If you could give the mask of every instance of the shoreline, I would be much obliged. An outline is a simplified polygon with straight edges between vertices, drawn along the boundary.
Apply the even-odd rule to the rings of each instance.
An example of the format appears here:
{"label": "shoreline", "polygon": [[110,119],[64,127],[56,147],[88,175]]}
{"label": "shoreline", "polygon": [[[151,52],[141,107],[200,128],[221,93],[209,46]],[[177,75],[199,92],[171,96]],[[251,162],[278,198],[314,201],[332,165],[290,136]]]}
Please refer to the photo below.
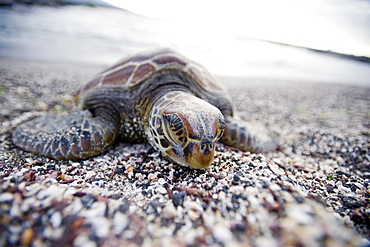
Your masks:
{"label": "shoreline", "polygon": [[10,131],[20,121],[46,111],[63,112],[74,108],[70,95],[78,83],[87,81],[104,67],[96,65],[74,64],[0,58],[0,101],[3,106],[0,112],[1,127],[0,136],[0,206],[4,216],[0,223],[3,233],[0,237],[1,244],[61,243],[81,246],[85,244],[100,246],[123,244],[150,245],[193,245],[202,244],[267,246],[280,245],[365,246],[370,244],[369,211],[370,170],[369,166],[370,132],[369,120],[370,88],[357,86],[292,81],[292,82],[245,78],[219,77],[230,90],[236,108],[242,118],[261,123],[278,135],[283,146],[283,151],[265,154],[250,154],[219,144],[214,164],[209,169],[197,171],[171,164],[146,144],[118,143],[105,154],[79,162],[60,162],[29,154],[14,147],[9,138]]}
{"label": "shoreline", "polygon": [[357,55],[341,53],[329,50],[323,50],[307,47],[284,43],[266,40],[259,40],[266,42],[276,44],[283,46],[293,47],[295,48],[302,49],[327,55],[334,56],[339,58],[352,60],[365,63],[368,64],[370,63],[370,57],[366,56]]}

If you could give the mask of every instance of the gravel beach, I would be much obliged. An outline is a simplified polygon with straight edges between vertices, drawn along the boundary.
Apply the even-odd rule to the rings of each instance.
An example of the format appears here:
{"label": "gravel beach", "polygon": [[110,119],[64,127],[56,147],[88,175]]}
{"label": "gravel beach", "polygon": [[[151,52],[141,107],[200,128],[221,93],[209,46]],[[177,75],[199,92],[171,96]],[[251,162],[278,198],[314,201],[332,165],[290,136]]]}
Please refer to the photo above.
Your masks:
{"label": "gravel beach", "polygon": [[0,67],[0,246],[191,246],[370,246],[370,87],[291,81],[264,80],[253,78],[218,78],[229,88],[236,108],[244,119],[263,124],[280,140],[282,150],[265,154],[253,154],[218,144],[214,164],[208,170],[193,170],[172,164],[147,144],[118,143],[105,154],[79,162],[61,162],[33,155],[16,148],[12,143],[10,137],[11,130],[21,122],[49,111],[54,112],[70,111],[75,108],[70,93],[105,67],[96,65],[43,62],[0,58]]}

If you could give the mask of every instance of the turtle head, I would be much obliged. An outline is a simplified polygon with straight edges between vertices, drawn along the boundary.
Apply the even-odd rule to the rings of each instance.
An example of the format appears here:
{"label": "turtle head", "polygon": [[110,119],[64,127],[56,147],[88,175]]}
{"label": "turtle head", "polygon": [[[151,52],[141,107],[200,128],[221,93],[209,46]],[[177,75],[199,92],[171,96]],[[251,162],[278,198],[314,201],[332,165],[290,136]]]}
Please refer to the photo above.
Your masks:
{"label": "turtle head", "polygon": [[189,166],[195,169],[207,168],[213,161],[215,149],[215,144],[222,135],[225,128],[225,122],[224,117],[218,108],[194,96],[186,101],[172,100],[161,104],[151,112],[149,139],[152,145],[158,149],[168,158],[179,164]]}

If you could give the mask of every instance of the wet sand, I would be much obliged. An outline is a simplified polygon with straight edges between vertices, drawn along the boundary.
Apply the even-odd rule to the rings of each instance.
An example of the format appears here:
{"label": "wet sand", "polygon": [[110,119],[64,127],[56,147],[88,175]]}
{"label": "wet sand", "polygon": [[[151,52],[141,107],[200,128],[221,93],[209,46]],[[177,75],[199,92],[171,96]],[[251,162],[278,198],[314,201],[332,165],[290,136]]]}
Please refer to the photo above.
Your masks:
{"label": "wet sand", "polygon": [[48,111],[58,112],[72,110],[74,106],[70,95],[79,85],[104,68],[96,65],[53,63],[0,58],[0,120],[1,124],[0,141],[0,245],[34,244],[34,246],[50,245],[97,246],[137,245],[158,246],[169,244],[176,246],[193,245],[238,246],[350,246],[369,245],[370,233],[369,228],[370,136],[370,88],[335,84],[320,84],[302,81],[281,81],[251,78],[219,78],[230,90],[236,108],[244,119],[261,123],[279,138],[282,145],[281,151],[264,154],[250,154],[219,144],[214,163],[209,169],[197,171],[175,165],[162,158],[159,153],[146,144],[119,143],[103,155],[79,162],[60,162],[29,154],[13,146],[10,139],[11,130],[20,122]]}

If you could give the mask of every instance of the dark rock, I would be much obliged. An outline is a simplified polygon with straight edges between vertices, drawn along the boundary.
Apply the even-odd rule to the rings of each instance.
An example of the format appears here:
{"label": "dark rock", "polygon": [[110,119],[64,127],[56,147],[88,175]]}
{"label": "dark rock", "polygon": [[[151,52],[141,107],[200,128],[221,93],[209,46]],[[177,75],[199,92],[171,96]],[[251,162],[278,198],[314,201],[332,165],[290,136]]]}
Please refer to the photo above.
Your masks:
{"label": "dark rock", "polygon": [[95,199],[93,195],[91,194],[87,194],[81,198],[82,203],[85,209],[86,208],[90,208],[91,206],[95,201]]}
{"label": "dark rock", "polygon": [[124,169],[120,167],[115,169],[115,174],[123,174],[124,173]]}
{"label": "dark rock", "polygon": [[181,191],[177,193],[172,194],[174,195],[173,196],[172,200],[175,207],[182,206],[184,202],[184,199],[186,195],[186,192],[185,191]]}
{"label": "dark rock", "polygon": [[126,201],[118,207],[118,211],[122,213],[126,213],[129,209],[130,205],[130,202],[128,201]]}

